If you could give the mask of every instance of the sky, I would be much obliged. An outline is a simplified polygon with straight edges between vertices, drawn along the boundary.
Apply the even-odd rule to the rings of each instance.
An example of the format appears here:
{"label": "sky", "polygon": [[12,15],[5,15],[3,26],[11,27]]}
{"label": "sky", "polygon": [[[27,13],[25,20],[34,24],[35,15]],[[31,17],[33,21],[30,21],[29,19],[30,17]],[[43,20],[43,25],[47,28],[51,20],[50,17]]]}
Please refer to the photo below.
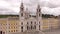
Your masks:
{"label": "sky", "polygon": [[[57,16],[60,15],[60,0],[23,0],[24,6],[26,10],[27,7],[29,11],[35,13],[36,11],[37,5],[40,4],[41,8],[41,12],[44,14],[48,14]],[[18,14],[20,10],[19,11],[20,5],[20,3],[23,1],[21,0],[0,0],[0,14]]]}

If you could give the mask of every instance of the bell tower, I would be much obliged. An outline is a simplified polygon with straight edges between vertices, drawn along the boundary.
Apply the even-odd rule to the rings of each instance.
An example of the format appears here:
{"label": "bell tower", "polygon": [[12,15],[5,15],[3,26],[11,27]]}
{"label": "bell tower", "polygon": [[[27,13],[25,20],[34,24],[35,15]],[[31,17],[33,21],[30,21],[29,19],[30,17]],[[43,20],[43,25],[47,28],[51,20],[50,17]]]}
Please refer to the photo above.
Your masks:
{"label": "bell tower", "polygon": [[41,30],[42,26],[41,28],[42,24],[42,15],[40,5],[39,3],[37,6],[36,12],[37,10],[36,15],[37,22],[38,26],[37,24],[37,30]]}
{"label": "bell tower", "polygon": [[23,2],[21,2],[20,11],[24,11],[24,7]]}
{"label": "bell tower", "polygon": [[41,18],[41,9],[39,3],[37,7],[36,18],[39,19]]}
{"label": "bell tower", "polygon": [[26,30],[25,27],[25,22],[26,24],[25,19],[25,14],[24,5],[22,1],[20,7],[19,18],[19,26],[20,24],[19,28],[19,32],[24,32]]}
{"label": "bell tower", "polygon": [[25,17],[24,6],[22,1],[21,3],[20,10],[19,17],[20,19],[24,19]]}

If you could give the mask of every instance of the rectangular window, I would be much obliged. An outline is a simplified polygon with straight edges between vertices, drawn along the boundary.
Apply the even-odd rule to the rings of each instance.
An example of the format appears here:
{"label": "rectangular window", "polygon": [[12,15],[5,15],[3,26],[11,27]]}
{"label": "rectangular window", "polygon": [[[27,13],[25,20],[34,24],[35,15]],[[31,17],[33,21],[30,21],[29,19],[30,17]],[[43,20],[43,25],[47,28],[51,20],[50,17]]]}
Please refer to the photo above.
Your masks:
{"label": "rectangular window", "polygon": [[13,30],[10,31],[13,32]]}
{"label": "rectangular window", "polygon": [[15,30],[15,27],[14,28]]}
{"label": "rectangular window", "polygon": [[16,28],[17,28],[17,27],[16,26]]}
{"label": "rectangular window", "polygon": [[23,26],[21,26],[21,32],[23,32]]}
{"label": "rectangular window", "polygon": [[28,27],[27,25],[27,29],[28,31]]}
{"label": "rectangular window", "polygon": [[23,32],[23,30],[20,31]]}
{"label": "rectangular window", "polygon": [[16,24],[17,26],[17,23]]}
{"label": "rectangular window", "polygon": [[31,23],[32,25],[32,20]]}
{"label": "rectangular window", "polygon": [[21,29],[23,29],[23,26],[21,26]]}
{"label": "rectangular window", "polygon": [[23,25],[23,22],[21,22],[21,25]]}
{"label": "rectangular window", "polygon": [[9,29],[11,28],[10,26]]}
{"label": "rectangular window", "polygon": [[15,33],[15,30],[14,31]]}
{"label": "rectangular window", "polygon": [[36,22],[35,23],[36,25]]}
{"label": "rectangular window", "polygon": [[32,30],[32,25],[31,28]]}
{"label": "rectangular window", "polygon": [[28,16],[31,17],[31,15]]}
{"label": "rectangular window", "polygon": [[28,22],[27,23],[28,25]]}
{"label": "rectangular window", "polygon": [[0,34],[2,34],[2,31],[0,31]]}
{"label": "rectangular window", "polygon": [[21,13],[21,16],[23,16],[23,13]]}
{"label": "rectangular window", "polygon": [[39,15],[40,17],[40,14]]}
{"label": "rectangular window", "polygon": [[34,25],[34,29],[36,29],[36,25]]}
{"label": "rectangular window", "polygon": [[39,8],[39,13],[41,11]]}
{"label": "rectangular window", "polygon": [[9,32],[10,32],[10,31],[9,30]]}
{"label": "rectangular window", "polygon": [[40,25],[40,22],[39,23]]}
{"label": "rectangular window", "polygon": [[39,26],[39,31],[40,29],[40,24]]}

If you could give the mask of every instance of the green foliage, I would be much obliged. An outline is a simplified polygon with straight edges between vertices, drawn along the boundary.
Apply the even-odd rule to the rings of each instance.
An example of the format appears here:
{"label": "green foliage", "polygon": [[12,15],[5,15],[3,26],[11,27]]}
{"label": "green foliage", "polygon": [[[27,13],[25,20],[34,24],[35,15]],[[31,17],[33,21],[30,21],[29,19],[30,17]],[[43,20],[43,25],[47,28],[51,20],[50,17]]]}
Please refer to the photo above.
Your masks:
{"label": "green foliage", "polygon": [[4,18],[11,17],[16,17],[17,16],[18,18],[18,15],[0,15],[0,18]]}
{"label": "green foliage", "polygon": [[55,17],[55,16],[47,14],[42,14],[42,17],[45,18],[50,18]]}

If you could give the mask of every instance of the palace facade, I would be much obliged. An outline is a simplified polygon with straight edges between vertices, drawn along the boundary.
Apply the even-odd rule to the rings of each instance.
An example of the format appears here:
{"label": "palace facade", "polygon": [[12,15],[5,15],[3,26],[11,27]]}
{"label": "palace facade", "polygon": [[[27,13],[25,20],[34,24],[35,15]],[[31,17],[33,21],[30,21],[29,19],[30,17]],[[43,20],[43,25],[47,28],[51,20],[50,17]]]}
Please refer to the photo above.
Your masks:
{"label": "palace facade", "polygon": [[40,5],[38,3],[36,10],[36,15],[32,15],[28,10],[27,8],[25,11],[24,7],[25,8],[23,3],[21,3],[20,10],[18,17],[15,16],[11,17],[4,18],[0,18],[0,33],[5,34],[13,33],[24,32],[28,30],[31,30],[42,31],[48,30],[51,29],[49,30],[54,29],[58,29],[60,26],[60,19],[56,18],[42,18],[42,15]]}

